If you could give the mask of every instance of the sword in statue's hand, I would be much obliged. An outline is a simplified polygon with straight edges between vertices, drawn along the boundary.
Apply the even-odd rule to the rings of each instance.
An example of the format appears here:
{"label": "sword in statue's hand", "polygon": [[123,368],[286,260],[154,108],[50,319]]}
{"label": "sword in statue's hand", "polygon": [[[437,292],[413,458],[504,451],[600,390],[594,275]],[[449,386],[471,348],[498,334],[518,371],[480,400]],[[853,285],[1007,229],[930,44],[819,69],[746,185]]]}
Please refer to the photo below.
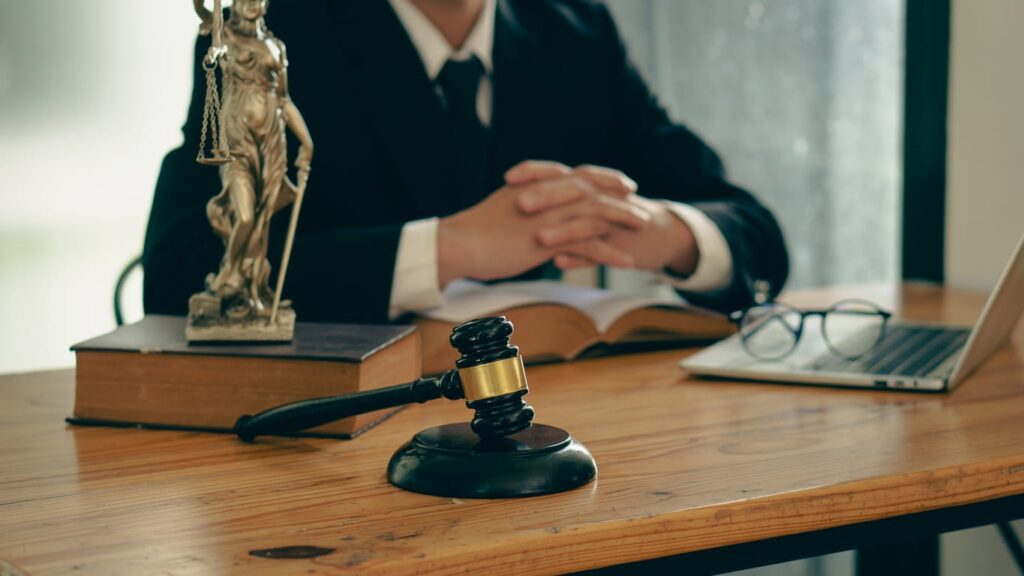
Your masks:
{"label": "sword in statue's hand", "polygon": [[301,206],[309,175],[310,169],[309,164],[298,168],[297,181],[294,200],[280,268],[277,279],[274,300],[270,320],[271,325],[276,324],[279,307],[285,278],[292,248]]}

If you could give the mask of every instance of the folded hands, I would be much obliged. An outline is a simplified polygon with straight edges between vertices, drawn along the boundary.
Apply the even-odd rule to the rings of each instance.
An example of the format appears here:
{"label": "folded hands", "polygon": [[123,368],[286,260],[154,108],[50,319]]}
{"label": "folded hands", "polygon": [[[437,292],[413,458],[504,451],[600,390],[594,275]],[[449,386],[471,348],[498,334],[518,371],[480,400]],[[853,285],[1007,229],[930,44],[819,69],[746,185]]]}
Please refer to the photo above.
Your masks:
{"label": "folded hands", "polygon": [[550,260],[563,270],[601,264],[616,267],[656,270],[666,269],[679,276],[688,276],[695,269],[699,256],[691,229],[663,203],[639,196],[636,182],[618,170],[588,165],[572,168],[556,162],[531,160],[518,164],[505,174],[505,185],[475,206],[440,220],[438,231],[439,280],[442,286],[457,278],[488,280],[515,276]]}

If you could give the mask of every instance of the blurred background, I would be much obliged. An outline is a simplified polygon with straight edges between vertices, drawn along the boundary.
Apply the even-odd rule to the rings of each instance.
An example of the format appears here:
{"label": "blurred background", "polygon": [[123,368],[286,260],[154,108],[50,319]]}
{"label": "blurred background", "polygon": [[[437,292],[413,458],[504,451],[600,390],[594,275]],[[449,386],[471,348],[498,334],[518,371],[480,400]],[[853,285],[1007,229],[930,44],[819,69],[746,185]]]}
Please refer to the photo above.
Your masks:
{"label": "blurred background", "polygon": [[[895,281],[906,275],[904,227],[915,224],[915,214],[904,215],[905,115],[932,103],[930,94],[905,102],[907,0],[610,0],[633,57],[673,115],[703,136],[723,155],[734,180],[759,194],[779,214],[794,258],[790,288],[837,283]],[[0,174],[3,182],[0,239],[0,373],[73,366],[69,345],[113,328],[112,291],[118,273],[139,251],[161,156],[179,144],[191,83],[191,57],[197,20],[186,0],[123,1],[0,0]],[[928,192],[946,209],[935,254],[943,254],[939,279],[954,285],[990,289],[1024,228],[1024,195],[1017,178],[1024,151],[1024,72],[1020,64],[1024,3],[1016,0],[952,0],[946,189]],[[1005,574],[1012,566],[992,528],[981,528],[967,536],[952,535],[943,540],[944,574]],[[758,574],[852,574],[849,553],[761,570]],[[129,282],[124,307],[129,318],[141,317],[141,280],[136,274]],[[643,290],[650,281],[635,274],[612,273],[608,284],[617,289]]]}
{"label": "blurred background", "polygon": [[[5,210],[0,211],[0,312],[6,320],[0,328],[0,373],[72,364],[67,345],[112,328],[111,293],[119,269],[140,251],[153,187],[163,153],[179,144],[191,83],[190,61],[197,20],[186,0],[61,2],[50,0],[2,0],[0,6],[0,168],[5,177]],[[673,115],[706,138],[724,156],[732,177],[773,205],[787,233],[794,263],[791,288],[841,282],[894,280],[898,275],[903,0],[866,0],[857,3],[804,0],[746,1],[617,0],[610,2],[634,58]],[[622,290],[642,290],[651,283],[646,275],[612,273],[608,284]],[[124,302],[128,318],[141,315],[138,275],[130,279]]]}
{"label": "blurred background", "polygon": [[[141,250],[146,221],[160,162],[167,151],[179,144],[192,82],[191,59],[198,19],[185,0],[67,2],[59,0],[0,0],[0,173],[3,185],[0,213],[0,373],[73,365],[70,344],[114,328],[111,297],[118,270]],[[137,277],[125,301],[129,317],[141,316],[141,283]]]}

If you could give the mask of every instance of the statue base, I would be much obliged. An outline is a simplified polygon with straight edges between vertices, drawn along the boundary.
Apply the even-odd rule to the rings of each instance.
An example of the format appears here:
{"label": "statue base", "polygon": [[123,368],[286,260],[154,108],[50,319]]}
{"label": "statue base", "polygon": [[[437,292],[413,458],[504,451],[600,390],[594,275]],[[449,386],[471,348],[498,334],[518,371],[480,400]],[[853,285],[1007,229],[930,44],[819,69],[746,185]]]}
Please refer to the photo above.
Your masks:
{"label": "statue base", "polygon": [[538,423],[511,436],[484,441],[473,432],[467,423],[459,423],[430,428],[418,433],[392,456],[387,469],[387,479],[397,487],[414,492],[453,498],[503,498],[535,496],[571,490],[589,483],[597,476],[596,463],[587,449],[563,430]]}
{"label": "statue base", "polygon": [[279,308],[276,323],[270,324],[268,317],[258,315],[248,312],[243,314],[224,310],[222,298],[210,292],[202,292],[192,296],[189,301],[189,313],[185,334],[188,342],[289,342],[293,340],[296,315],[287,302],[282,302]]}

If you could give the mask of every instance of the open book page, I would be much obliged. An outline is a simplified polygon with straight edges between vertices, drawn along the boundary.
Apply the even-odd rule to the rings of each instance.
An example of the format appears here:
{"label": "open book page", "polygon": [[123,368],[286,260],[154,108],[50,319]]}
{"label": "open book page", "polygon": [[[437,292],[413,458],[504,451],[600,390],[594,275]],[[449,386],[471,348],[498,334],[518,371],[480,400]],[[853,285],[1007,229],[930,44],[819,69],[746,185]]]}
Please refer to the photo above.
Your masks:
{"label": "open book page", "polygon": [[517,282],[498,285],[490,285],[468,280],[457,280],[450,283],[444,291],[444,303],[439,307],[420,313],[423,317],[457,324],[520,306],[546,302],[546,298],[515,288],[529,284],[528,282]]}
{"label": "open book page", "polygon": [[675,308],[688,308],[684,300],[677,298],[641,298],[616,294],[602,289],[573,286],[550,280],[541,281],[511,282],[494,285],[488,285],[466,280],[460,280],[450,284],[444,293],[445,302],[442,306],[423,313],[425,317],[457,324],[513,308],[532,304],[547,303],[561,304],[578,310],[590,317],[598,331],[604,333],[617,319],[631,311],[652,306],[667,306]]}

